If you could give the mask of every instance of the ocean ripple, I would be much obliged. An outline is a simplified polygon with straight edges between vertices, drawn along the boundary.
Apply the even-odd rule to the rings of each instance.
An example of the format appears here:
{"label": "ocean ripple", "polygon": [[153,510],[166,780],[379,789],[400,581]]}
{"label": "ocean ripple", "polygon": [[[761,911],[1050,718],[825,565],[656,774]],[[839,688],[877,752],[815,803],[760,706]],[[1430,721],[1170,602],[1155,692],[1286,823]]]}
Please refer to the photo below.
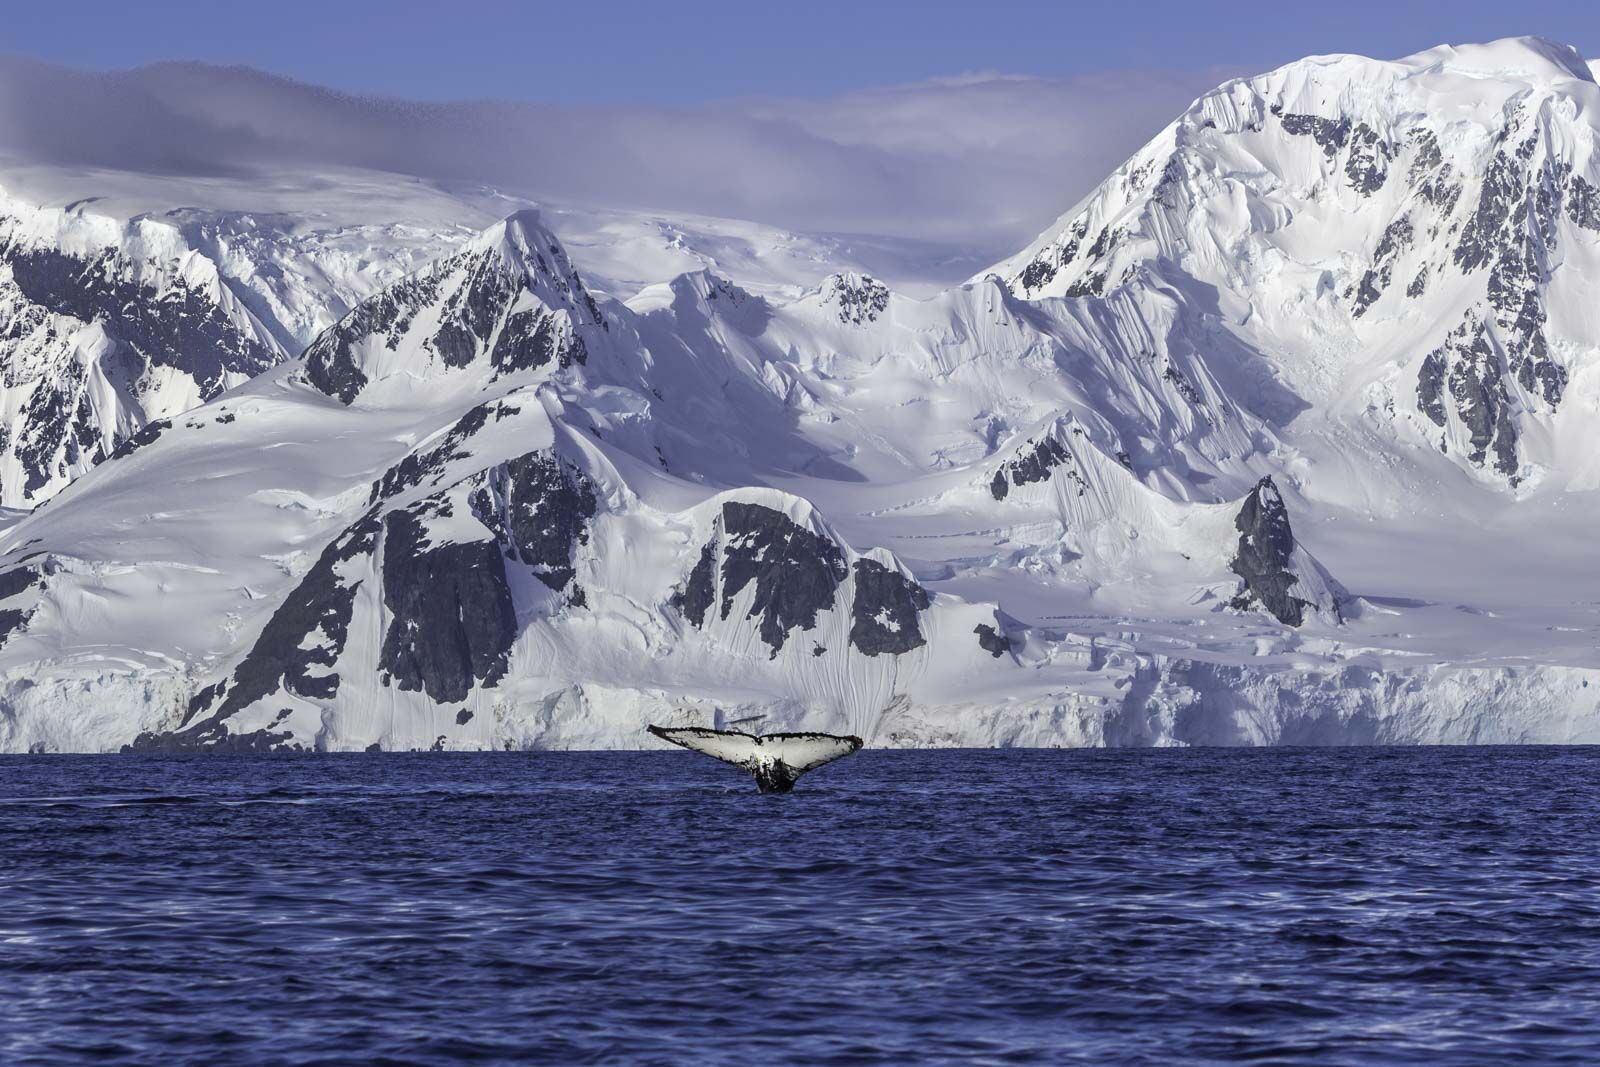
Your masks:
{"label": "ocean ripple", "polygon": [[9,757],[0,766],[0,1063],[23,1065],[101,1060],[129,1064],[614,1062],[1003,1063],[1234,1061],[1345,1063],[1591,1063],[1600,1038],[1600,753],[1593,749],[1465,749],[866,752],[808,776],[792,796],[762,796],[736,772],[685,753],[455,754],[289,757]]}

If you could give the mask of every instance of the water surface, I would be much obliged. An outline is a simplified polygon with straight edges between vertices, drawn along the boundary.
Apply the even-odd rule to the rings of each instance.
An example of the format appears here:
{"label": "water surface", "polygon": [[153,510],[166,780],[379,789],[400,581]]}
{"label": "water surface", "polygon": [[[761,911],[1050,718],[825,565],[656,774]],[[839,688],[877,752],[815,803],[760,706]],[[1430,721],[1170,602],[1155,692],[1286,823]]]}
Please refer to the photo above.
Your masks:
{"label": "water surface", "polygon": [[760,796],[740,773],[689,753],[0,758],[0,1062],[13,1065],[73,1062],[284,1064],[516,1062],[786,1063],[1295,1061],[1339,1063],[1594,1062],[1600,1029],[1600,750],[1536,749],[865,752],[807,776],[791,796]]}

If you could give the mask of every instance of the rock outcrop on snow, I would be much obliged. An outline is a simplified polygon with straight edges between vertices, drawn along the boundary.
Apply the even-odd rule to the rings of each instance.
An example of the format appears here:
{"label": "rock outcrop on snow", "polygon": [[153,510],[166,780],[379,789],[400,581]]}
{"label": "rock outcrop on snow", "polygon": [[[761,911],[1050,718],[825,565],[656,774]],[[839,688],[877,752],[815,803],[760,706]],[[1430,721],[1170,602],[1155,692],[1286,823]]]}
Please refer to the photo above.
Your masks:
{"label": "rock outcrop on snow", "polygon": [[400,276],[421,255],[435,254],[452,243],[450,234],[420,245],[376,228],[368,237],[390,246],[383,255],[365,263],[345,246],[362,238],[346,229],[307,234],[292,220],[186,209],[116,219],[92,214],[93,201],[46,209],[0,189],[0,450],[0,503],[13,507],[35,507],[136,437],[145,426],[163,423],[290,358],[347,306]]}
{"label": "rock outcrop on snow", "polygon": [[151,220],[106,228],[75,213],[30,216],[6,229],[0,283],[4,503],[40,506],[0,531],[0,750],[525,748],[638,745],[645,722],[714,726],[760,711],[772,727],[859,735],[874,745],[1085,745],[1600,740],[1600,596],[1590,587],[1600,327],[1587,291],[1600,272],[1600,88],[1569,52],[1523,39],[1380,62],[1349,56],[1311,59],[1210,92],[1017,258],[922,301],[851,269],[788,292],[698,268],[617,299],[591,283],[538,213],[522,211],[372,285],[328,284],[318,314],[288,314],[285,294],[187,230]]}
{"label": "rock outcrop on snow", "polygon": [[1214,286],[1239,338],[1255,352],[1284,354],[1278,371],[1310,404],[1307,358],[1331,347],[1348,350],[1361,362],[1345,378],[1383,395],[1389,433],[1404,440],[1422,436],[1448,455],[1512,488],[1563,461],[1550,447],[1548,427],[1561,421],[1575,353],[1596,342],[1593,324],[1576,309],[1594,266],[1597,90],[1586,66],[1568,48],[1528,39],[1430,51],[1389,64],[1353,56],[1319,57],[1225,85],[1205,97],[1025,253],[1000,270],[1025,296],[1105,295],[1116,289],[1161,284],[1180,294]]}
{"label": "rock outcrop on snow", "polygon": [[1327,576],[1296,544],[1285,504],[1271,477],[1263,478],[1246,497],[1234,522],[1239,532],[1238,549],[1230,562],[1230,569],[1240,577],[1241,587],[1231,605],[1245,611],[1257,605],[1285,625],[1299,627],[1305,622],[1307,611],[1326,611],[1339,620],[1338,596]]}

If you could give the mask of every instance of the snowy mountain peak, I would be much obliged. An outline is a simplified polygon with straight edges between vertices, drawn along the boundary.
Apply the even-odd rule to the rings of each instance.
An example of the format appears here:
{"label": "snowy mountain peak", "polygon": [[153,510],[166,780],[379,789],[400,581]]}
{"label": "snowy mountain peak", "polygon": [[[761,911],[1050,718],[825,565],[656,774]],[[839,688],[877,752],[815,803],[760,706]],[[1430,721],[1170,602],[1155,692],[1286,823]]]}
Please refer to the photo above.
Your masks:
{"label": "snowy mountain peak", "polygon": [[112,453],[147,424],[173,416],[269,368],[287,356],[276,337],[223,279],[215,263],[188,245],[176,226],[147,218],[119,221],[87,213],[81,207],[43,208],[0,193],[0,391],[0,502],[7,506],[35,506]]}
{"label": "snowy mountain peak", "polygon": [[549,293],[550,302],[586,308],[593,300],[583,285],[561,242],[543,223],[540,212],[531,208],[517,211],[484,230],[469,243],[467,254],[480,253],[497,262],[510,275],[521,275],[529,289],[543,298]]}
{"label": "snowy mountain peak", "polygon": [[[1516,40],[1387,63],[1346,56],[1307,60],[1206,94],[1024,252],[973,283],[917,300],[860,271],[838,271],[808,290],[752,283],[716,241],[617,300],[596,300],[539,214],[524,211],[442,245],[430,266],[337,299],[301,363],[270,370],[175,418],[150,420],[52,502],[0,533],[0,748],[418,748],[591,747],[636,743],[646,721],[694,726],[759,713],[769,726],[857,733],[873,744],[1132,744],[1595,739],[1600,614],[1587,587],[1595,507],[1594,418],[1600,407],[1600,321],[1590,294],[1600,271],[1600,90],[1546,42]],[[170,235],[148,219],[79,257],[71,218],[27,222],[0,270],[9,374],[52,382],[10,425],[71,428],[80,392],[94,405],[146,320],[192,331],[181,370],[195,383],[256,316],[280,342],[316,319],[281,314],[295,288],[258,282],[302,255],[260,255],[261,231],[237,216],[180,222],[161,283],[74,310]],[[38,288],[34,248],[66,262]],[[12,452],[43,455],[31,429]]]}
{"label": "snowy mountain peak", "polygon": [[[1101,297],[1123,290],[1135,303],[1160,303],[1175,296],[1189,309],[1192,329],[1214,336],[1213,320],[1294,398],[1287,403],[1342,419],[1377,417],[1398,448],[1431,447],[1483,479],[1514,490],[1571,464],[1564,401],[1584,355],[1600,346],[1600,325],[1582,307],[1589,277],[1600,267],[1600,92],[1574,51],[1525,37],[1476,47],[1444,48],[1388,63],[1353,57],[1319,57],[1226,85],[1205,96],[1022,254],[999,267],[1015,292],[1030,299]],[[1188,342],[1202,349],[1216,344],[1191,333]]]}
{"label": "snowy mountain peak", "polygon": [[503,249],[507,255],[520,262],[543,251],[559,257],[565,264],[566,255],[554,235],[544,224],[541,211],[534,206],[514,211],[483,230],[470,242],[469,247],[480,249]]}
{"label": "snowy mountain peak", "polygon": [[890,290],[871,276],[853,272],[831,274],[823,283],[818,294],[820,302],[834,311],[841,323],[860,327],[875,321],[889,308]]}
{"label": "snowy mountain peak", "polygon": [[1519,77],[1546,84],[1552,84],[1566,79],[1593,82],[1594,78],[1587,62],[1579,51],[1571,45],[1536,36],[1520,36],[1479,44],[1443,45],[1416,54],[1397,62],[1419,70],[1449,71],[1494,78]]}
{"label": "snowy mountain peak", "polygon": [[536,211],[521,211],[487,229],[463,251],[428,266],[365,301],[308,346],[304,359],[309,380],[320,390],[350,405],[375,382],[411,395],[444,379],[456,380],[465,390],[479,387],[486,376],[494,378],[587,361],[586,333],[611,329],[556,237],[541,225]]}

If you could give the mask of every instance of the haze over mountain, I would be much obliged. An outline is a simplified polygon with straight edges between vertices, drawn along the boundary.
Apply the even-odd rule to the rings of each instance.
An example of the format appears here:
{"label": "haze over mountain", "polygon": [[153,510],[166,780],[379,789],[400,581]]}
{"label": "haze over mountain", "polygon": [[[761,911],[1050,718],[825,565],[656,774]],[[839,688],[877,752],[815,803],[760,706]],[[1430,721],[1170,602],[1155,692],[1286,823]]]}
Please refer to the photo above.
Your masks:
{"label": "haze over mountain", "polygon": [[[681,107],[560,105],[504,101],[441,103],[350,95],[241,67],[168,62],[117,73],[86,71],[15,57],[0,57],[0,154],[16,165],[52,168],[56,178],[43,190],[69,199],[102,194],[74,172],[121,171],[172,178],[263,181],[357,169],[408,177],[456,189],[488,186],[507,194],[586,206],[740,219],[805,232],[862,234],[929,243],[943,253],[998,258],[1030,238],[1060,209],[1060,196],[1085,193],[1175,111],[1219,79],[1217,70],[1123,72],[1058,80],[978,73],[816,99],[744,99]],[[183,207],[157,186],[137,211]],[[247,192],[211,206],[251,210]]]}
{"label": "haze over mountain", "polygon": [[[252,173],[166,179],[71,175],[109,200],[60,204],[12,191],[0,240],[0,349],[7,371],[0,492],[11,507],[48,501],[0,540],[0,746],[13,750],[135,747],[522,747],[636,744],[644,721],[713,722],[763,711],[773,724],[860,734],[871,744],[1174,744],[1583,740],[1600,738],[1600,599],[1591,587],[1600,322],[1588,295],[1600,270],[1600,86],[1573,49],[1530,37],[1430,51],[1395,62],[1320,56],[1208,91],[1081,199],[1066,178],[1045,191],[1066,211],[1028,246],[958,286],[918,300],[873,277],[848,245],[750,223],[529,208],[500,192],[399,182],[366,169],[285,185]],[[127,208],[176,188],[234,199],[257,184],[262,207]],[[14,169],[12,185],[42,187],[71,172],[55,157]],[[321,195],[325,213],[286,206]]]}

